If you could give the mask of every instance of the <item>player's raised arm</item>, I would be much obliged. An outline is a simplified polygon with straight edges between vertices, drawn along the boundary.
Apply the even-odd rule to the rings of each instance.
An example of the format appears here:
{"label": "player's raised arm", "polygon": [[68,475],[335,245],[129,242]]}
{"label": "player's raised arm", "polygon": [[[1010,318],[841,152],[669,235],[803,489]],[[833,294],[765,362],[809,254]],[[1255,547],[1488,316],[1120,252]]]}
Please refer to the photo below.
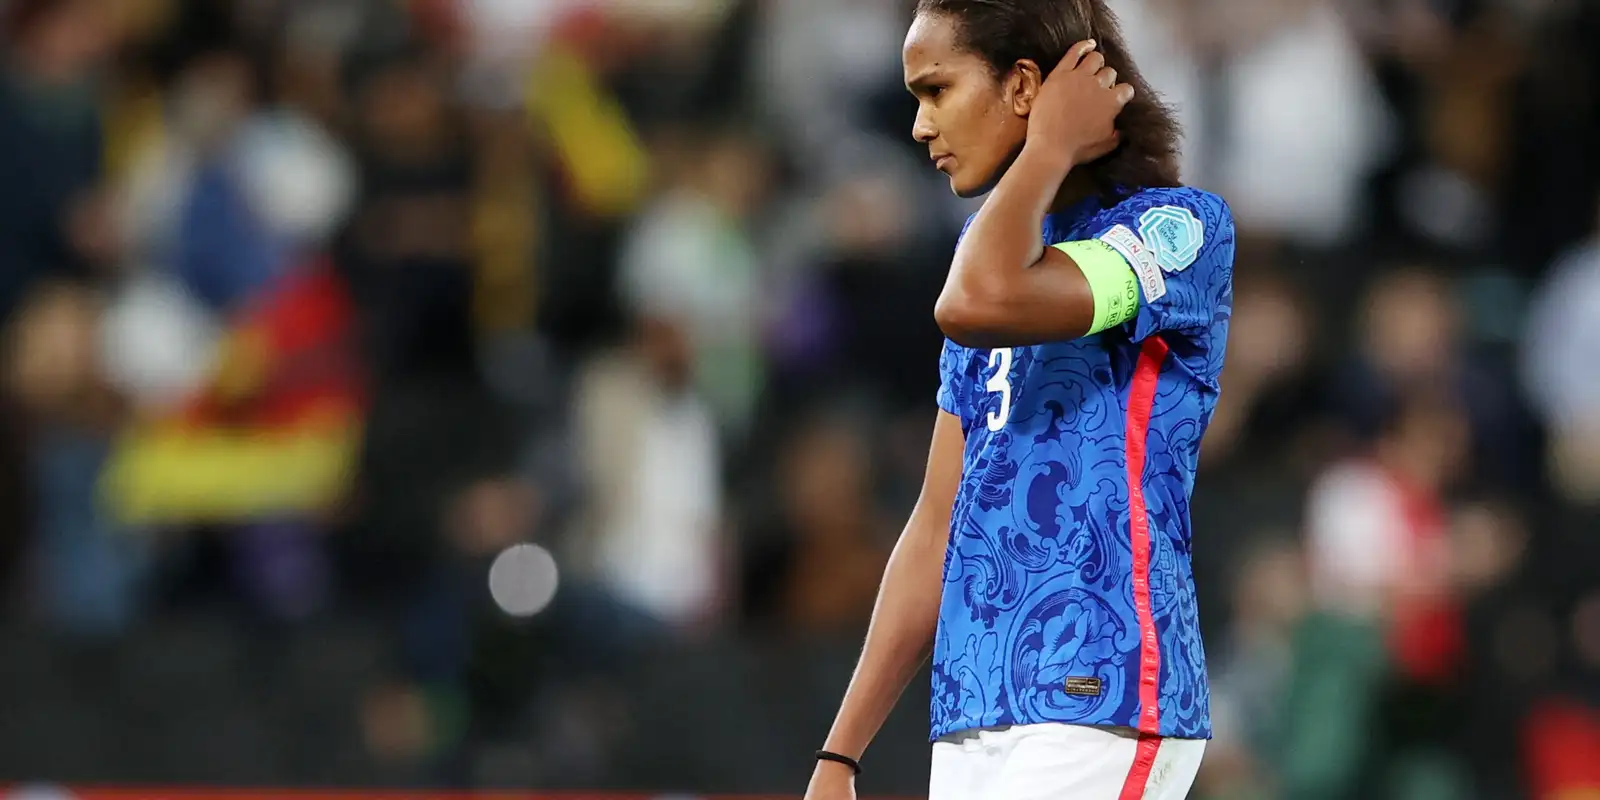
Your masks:
{"label": "player's raised arm", "polygon": [[1094,42],[1079,43],[1046,80],[1033,62],[1021,62],[1010,89],[1018,115],[1029,119],[1026,143],[973,220],[959,246],[934,314],[947,337],[966,346],[980,348],[1013,347],[1072,339],[1120,323],[1114,301],[1136,279],[1127,263],[1102,246],[1090,242],[1079,248],[1044,248],[1038,231],[1072,169],[1113,152],[1119,143],[1114,120],[1133,95],[1132,86],[1117,83],[1117,74],[1094,49]]}
{"label": "player's raised arm", "polygon": [[[921,494],[887,565],[861,657],[823,750],[855,759],[860,757],[931,650],[941,598],[943,561],[947,544],[950,515],[961,474],[964,439],[960,419],[946,411],[939,412]],[[807,793],[808,800],[840,800],[853,797],[853,770],[842,762],[819,760]]]}

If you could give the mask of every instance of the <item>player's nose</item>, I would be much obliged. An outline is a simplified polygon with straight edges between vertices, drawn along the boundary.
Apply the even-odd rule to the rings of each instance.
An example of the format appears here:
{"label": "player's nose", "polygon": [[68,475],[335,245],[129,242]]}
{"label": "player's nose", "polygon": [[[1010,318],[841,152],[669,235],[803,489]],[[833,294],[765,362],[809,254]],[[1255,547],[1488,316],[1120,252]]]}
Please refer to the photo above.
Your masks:
{"label": "player's nose", "polygon": [[929,119],[927,113],[923,110],[919,110],[914,121],[912,134],[915,141],[922,144],[927,144],[937,138],[938,132]]}

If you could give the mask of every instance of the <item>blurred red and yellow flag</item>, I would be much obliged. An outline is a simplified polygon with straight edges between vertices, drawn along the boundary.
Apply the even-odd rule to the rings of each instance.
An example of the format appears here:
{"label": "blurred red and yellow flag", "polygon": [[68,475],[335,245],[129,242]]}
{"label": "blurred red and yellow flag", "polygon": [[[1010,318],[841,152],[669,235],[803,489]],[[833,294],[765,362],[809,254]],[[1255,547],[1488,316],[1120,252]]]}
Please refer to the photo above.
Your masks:
{"label": "blurred red and yellow flag", "polygon": [[366,399],[353,331],[353,307],[343,282],[325,261],[288,272],[232,320],[209,383],[175,414],[138,423],[123,434],[102,478],[103,499],[118,519],[131,524],[212,522],[235,522],[324,512],[344,494],[358,449]]}

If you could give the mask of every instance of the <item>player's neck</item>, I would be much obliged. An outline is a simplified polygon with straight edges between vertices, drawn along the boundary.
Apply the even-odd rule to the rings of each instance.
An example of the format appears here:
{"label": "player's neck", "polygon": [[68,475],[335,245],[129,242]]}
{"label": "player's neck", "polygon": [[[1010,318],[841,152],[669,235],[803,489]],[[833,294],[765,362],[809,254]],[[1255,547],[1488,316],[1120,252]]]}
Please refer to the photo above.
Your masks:
{"label": "player's neck", "polygon": [[1073,208],[1094,192],[1094,187],[1087,173],[1080,171],[1073,171],[1067,175],[1050,207],[1050,213],[1062,213]]}

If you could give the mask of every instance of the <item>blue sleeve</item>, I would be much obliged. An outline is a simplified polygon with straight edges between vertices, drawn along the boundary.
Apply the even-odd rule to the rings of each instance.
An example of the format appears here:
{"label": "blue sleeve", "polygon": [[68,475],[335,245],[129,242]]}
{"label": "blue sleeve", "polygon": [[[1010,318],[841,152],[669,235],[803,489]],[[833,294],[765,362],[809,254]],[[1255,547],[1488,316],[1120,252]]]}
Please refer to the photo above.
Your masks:
{"label": "blue sleeve", "polygon": [[[939,362],[940,384],[937,394],[937,402],[940,409],[961,418],[968,397],[967,380],[965,373],[965,348],[946,338]],[[968,217],[962,228],[958,241],[965,236],[976,216],[975,212]]]}
{"label": "blue sleeve", "polygon": [[1141,301],[1137,316],[1125,326],[1130,338],[1138,342],[1153,334],[1168,332],[1184,335],[1203,348],[1219,324],[1225,325],[1231,312],[1233,263],[1235,246],[1234,223],[1226,204],[1217,196],[1187,188],[1142,191],[1099,217],[1093,238],[1103,241],[1126,258],[1139,277]]}
{"label": "blue sleeve", "polygon": [[939,362],[940,384],[937,394],[937,402],[940,409],[961,418],[968,393],[963,365],[965,360],[963,357],[965,350],[959,345],[946,338]]}

